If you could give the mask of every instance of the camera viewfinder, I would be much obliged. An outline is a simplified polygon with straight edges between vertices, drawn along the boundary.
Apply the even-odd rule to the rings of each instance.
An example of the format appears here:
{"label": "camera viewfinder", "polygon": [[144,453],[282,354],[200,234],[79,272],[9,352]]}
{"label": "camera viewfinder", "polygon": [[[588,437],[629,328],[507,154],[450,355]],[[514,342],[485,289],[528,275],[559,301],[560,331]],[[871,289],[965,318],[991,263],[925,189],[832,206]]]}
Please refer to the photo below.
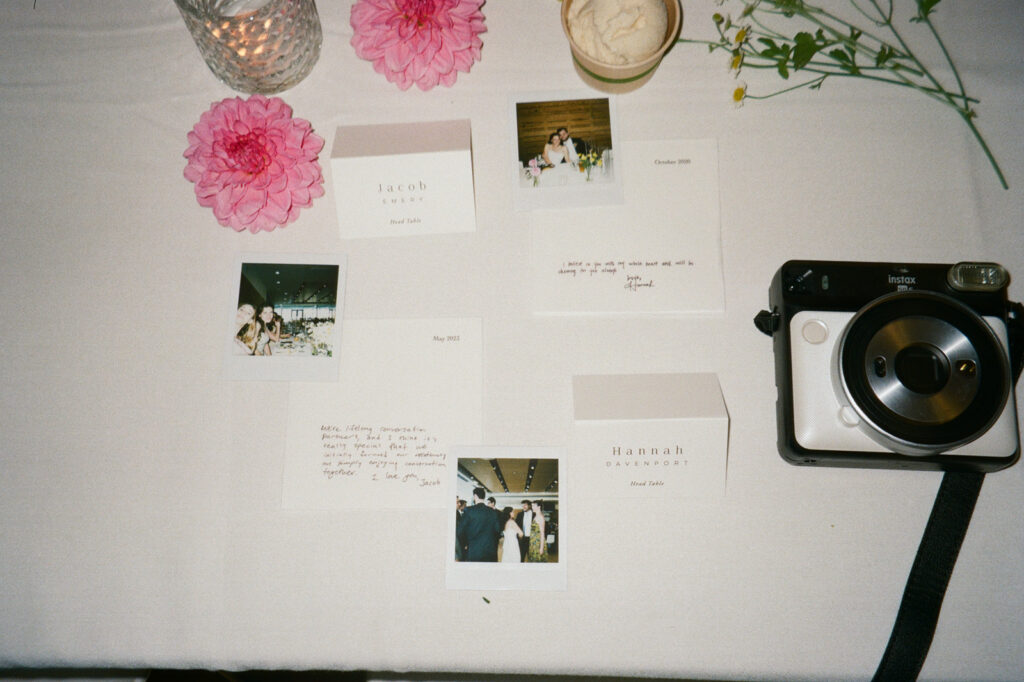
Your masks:
{"label": "camera viewfinder", "polygon": [[1003,267],[995,263],[984,263],[962,262],[952,266],[948,272],[947,279],[951,287],[959,291],[972,292],[982,292],[997,291],[1008,284],[1009,276]]}

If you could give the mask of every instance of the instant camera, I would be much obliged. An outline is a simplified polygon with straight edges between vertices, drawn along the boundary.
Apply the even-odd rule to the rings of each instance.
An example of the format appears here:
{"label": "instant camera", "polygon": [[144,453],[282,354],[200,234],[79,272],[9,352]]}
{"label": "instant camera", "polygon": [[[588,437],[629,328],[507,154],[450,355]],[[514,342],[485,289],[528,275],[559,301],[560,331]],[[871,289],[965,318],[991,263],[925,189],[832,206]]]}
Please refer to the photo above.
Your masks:
{"label": "instant camera", "polygon": [[1014,385],[1024,363],[1024,306],[1007,300],[1008,273],[994,263],[921,264],[788,261],[775,274],[769,291],[769,308],[755,316],[756,327],[773,337],[777,393],[778,448],[784,460],[800,465],[990,472],[1010,466],[1020,457],[1020,443]]}

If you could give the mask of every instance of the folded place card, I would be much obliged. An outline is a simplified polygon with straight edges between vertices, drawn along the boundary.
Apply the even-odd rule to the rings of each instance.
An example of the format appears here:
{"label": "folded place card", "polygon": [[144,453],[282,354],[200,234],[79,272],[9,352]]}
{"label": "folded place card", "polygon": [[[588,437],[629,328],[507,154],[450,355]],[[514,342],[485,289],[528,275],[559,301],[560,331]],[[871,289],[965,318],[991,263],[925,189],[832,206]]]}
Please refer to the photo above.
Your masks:
{"label": "folded place card", "polygon": [[474,231],[476,227],[472,166],[470,120],[465,119],[452,121],[346,126],[337,128],[331,155],[331,163],[341,238],[385,237]]}
{"label": "folded place card", "polygon": [[576,488],[581,495],[608,498],[619,497],[698,497],[706,499],[723,496],[725,487],[729,419],[717,376],[711,373],[683,374],[587,375],[573,377],[574,419],[571,453],[574,470],[580,479]]}

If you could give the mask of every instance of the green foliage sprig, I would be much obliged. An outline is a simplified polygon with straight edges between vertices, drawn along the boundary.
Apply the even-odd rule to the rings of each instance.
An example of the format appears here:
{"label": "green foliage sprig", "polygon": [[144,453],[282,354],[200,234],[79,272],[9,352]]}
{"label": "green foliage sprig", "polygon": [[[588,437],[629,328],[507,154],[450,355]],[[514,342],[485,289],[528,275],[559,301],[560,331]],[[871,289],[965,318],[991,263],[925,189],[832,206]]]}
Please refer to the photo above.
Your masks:
{"label": "green foliage sprig", "polygon": [[[982,149],[1004,188],[1009,186],[994,156],[975,124],[977,99],[969,96],[952,58],[932,21],[932,15],[941,0],[912,0],[916,12],[909,21],[926,27],[940,50],[952,74],[955,85],[947,88],[916,55],[894,21],[894,0],[848,0],[849,5],[860,18],[856,24],[830,11],[801,0],[737,0],[741,9],[735,18],[719,13],[712,15],[719,40],[706,41],[683,39],[679,42],[706,44],[709,52],[724,51],[730,55],[730,68],[736,76],[744,69],[775,70],[783,80],[802,77],[801,81],[767,94],[753,95],[742,82],[734,89],[733,99],[738,105],[747,100],[762,100],[801,88],[820,89],[826,80],[834,78],[855,78],[913,89],[954,110],[963,120]],[[794,18],[801,24],[793,35],[778,26],[793,24]]]}

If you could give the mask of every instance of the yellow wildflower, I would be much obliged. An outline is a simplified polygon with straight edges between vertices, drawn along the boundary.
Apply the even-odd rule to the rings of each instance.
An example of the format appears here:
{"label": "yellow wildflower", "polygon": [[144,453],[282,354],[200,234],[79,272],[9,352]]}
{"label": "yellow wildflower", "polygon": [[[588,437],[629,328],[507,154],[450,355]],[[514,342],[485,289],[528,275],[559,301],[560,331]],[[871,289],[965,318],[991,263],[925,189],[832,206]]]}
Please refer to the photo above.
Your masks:
{"label": "yellow wildflower", "polygon": [[730,70],[735,71],[738,73],[742,65],[743,61],[743,54],[739,50],[733,51],[733,56],[730,62]]}
{"label": "yellow wildflower", "polygon": [[737,107],[742,106],[743,102],[746,97],[747,86],[746,83],[742,83],[734,89],[732,97],[734,103]]}

